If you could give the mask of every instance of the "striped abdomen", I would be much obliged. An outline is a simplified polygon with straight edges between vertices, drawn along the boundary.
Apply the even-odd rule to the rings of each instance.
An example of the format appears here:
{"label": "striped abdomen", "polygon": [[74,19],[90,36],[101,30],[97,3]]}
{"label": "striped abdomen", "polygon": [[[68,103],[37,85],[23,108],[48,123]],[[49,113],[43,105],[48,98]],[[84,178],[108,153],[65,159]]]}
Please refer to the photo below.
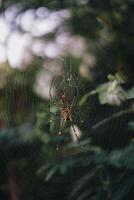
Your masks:
{"label": "striped abdomen", "polygon": [[61,114],[65,121],[70,121],[71,119],[71,113],[69,105],[64,103],[62,106],[61,110]]}

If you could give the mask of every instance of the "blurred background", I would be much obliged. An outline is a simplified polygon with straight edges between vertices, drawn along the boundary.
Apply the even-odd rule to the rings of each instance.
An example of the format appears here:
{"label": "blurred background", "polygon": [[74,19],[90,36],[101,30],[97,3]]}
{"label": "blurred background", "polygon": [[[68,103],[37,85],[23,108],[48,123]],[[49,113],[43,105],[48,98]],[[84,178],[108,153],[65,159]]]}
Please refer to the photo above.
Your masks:
{"label": "blurred background", "polygon": [[[123,1],[117,0],[62,0],[32,0],[19,2],[16,0],[0,0],[0,200],[107,200],[130,200],[134,195],[133,187],[134,183],[134,73],[133,67],[134,61],[134,0],[127,0]],[[78,142],[73,129],[69,123],[66,123],[62,129],[62,135],[58,138],[58,134],[61,129],[61,119],[57,118],[57,114],[53,114],[61,111],[61,105],[60,98],[63,94],[67,97],[67,101],[70,107],[74,126],[80,142]],[[59,150],[55,150],[58,142]],[[82,144],[85,148],[80,148]]]}

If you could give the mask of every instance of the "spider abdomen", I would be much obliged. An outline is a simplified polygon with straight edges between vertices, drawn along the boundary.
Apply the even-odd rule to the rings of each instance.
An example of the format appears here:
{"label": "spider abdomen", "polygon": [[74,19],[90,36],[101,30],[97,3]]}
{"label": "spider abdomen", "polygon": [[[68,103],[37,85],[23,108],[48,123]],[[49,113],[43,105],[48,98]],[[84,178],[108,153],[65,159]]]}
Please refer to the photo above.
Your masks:
{"label": "spider abdomen", "polygon": [[71,112],[68,104],[66,105],[64,104],[61,109],[61,114],[63,117],[65,121],[70,121],[71,119]]}

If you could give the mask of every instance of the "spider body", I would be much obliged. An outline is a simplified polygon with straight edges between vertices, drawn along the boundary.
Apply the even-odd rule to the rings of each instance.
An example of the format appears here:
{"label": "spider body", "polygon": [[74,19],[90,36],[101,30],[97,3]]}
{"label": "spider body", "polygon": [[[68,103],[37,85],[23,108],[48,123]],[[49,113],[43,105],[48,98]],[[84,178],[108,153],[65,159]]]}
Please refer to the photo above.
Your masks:
{"label": "spider body", "polygon": [[[74,104],[75,95],[72,102],[73,103],[69,103],[69,98],[64,94],[58,95],[59,99],[60,103],[61,101],[61,105],[59,108],[59,104],[58,106],[57,102],[54,101],[52,96],[51,94],[51,90],[54,80],[54,79],[53,77],[50,87],[49,94],[51,101],[60,111],[60,116],[55,119],[59,119],[59,118],[63,119],[58,135],[61,136],[62,134],[62,130],[64,126],[64,121],[66,122],[70,122],[70,123],[72,127],[76,138],[79,144],[79,139],[76,132],[73,121],[72,116],[72,107]],[[57,144],[57,150],[59,149],[58,142]],[[52,114],[56,115],[56,113],[49,112]],[[82,148],[83,147],[80,143],[80,147]]]}
{"label": "spider body", "polygon": [[60,99],[61,99],[61,105],[62,103],[61,110],[61,115],[65,121],[72,121],[71,118],[71,110],[69,104],[65,95],[62,95]]}

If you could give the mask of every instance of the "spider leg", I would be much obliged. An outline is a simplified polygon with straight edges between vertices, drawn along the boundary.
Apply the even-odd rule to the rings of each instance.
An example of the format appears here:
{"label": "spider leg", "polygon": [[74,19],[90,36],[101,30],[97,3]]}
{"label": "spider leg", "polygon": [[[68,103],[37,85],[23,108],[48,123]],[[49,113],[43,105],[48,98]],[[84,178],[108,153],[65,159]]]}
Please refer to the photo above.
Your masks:
{"label": "spider leg", "polygon": [[62,118],[62,116],[60,116],[52,120],[50,118],[50,123],[52,123],[52,122],[57,120],[58,119]]}
{"label": "spider leg", "polygon": [[57,116],[61,113],[55,112],[57,113],[54,113],[50,111],[48,112],[53,115]]}
{"label": "spider leg", "polygon": [[56,149],[58,152],[59,148],[59,139],[62,134],[62,132],[64,125],[64,118],[61,123],[60,129],[58,133],[58,136]]}
{"label": "spider leg", "polygon": [[[75,103],[76,96],[74,96],[73,100],[70,106],[70,110],[72,113],[72,108],[74,107],[75,108],[76,107],[77,109],[77,106],[74,105]],[[79,122],[82,123],[83,123],[83,120],[80,119],[81,113],[80,114],[80,109],[78,108],[77,113],[78,111],[78,115],[77,115],[79,119]]]}
{"label": "spider leg", "polygon": [[80,148],[84,148],[83,144],[82,146],[79,140],[78,136],[75,129],[72,119],[70,121],[72,127],[77,141],[80,146]]}
{"label": "spider leg", "polygon": [[74,96],[73,100],[70,106],[70,111],[72,111],[72,107],[74,106],[75,100],[76,97]]}

